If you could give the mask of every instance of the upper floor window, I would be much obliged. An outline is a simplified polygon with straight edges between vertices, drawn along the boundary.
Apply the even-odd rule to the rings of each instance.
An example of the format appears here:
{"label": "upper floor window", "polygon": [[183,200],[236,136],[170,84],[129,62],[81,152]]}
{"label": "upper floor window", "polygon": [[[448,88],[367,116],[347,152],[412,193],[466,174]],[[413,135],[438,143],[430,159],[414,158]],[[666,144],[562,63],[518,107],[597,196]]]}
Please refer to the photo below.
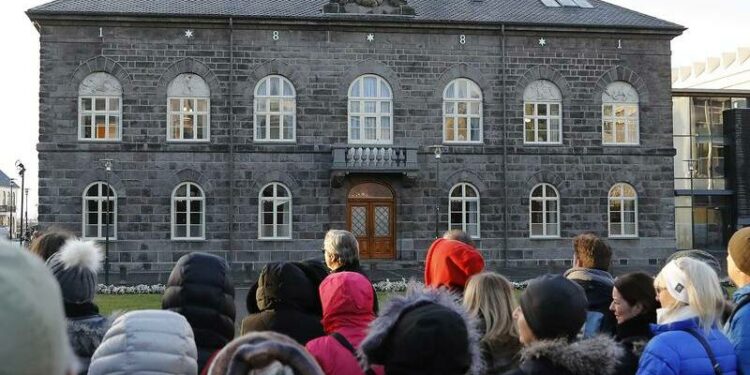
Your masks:
{"label": "upper floor window", "polygon": [[348,143],[373,144],[391,144],[393,136],[392,119],[393,108],[391,87],[384,79],[376,75],[369,74],[358,77],[351,85],[349,89],[349,136]]}
{"label": "upper floor window", "polygon": [[609,218],[609,237],[637,237],[638,233],[637,213],[637,194],[635,190],[631,185],[624,183],[617,183],[610,189],[608,198],[609,202],[608,206]]}
{"label": "upper floor window", "polygon": [[602,143],[606,145],[613,145],[624,144],[637,145],[639,142],[639,99],[637,91],[630,84],[621,81],[617,81],[609,84],[602,95]]}
{"label": "upper floor window", "polygon": [[449,83],[446,87],[443,94],[443,101],[444,127],[443,138],[444,142],[449,143],[453,142],[460,143],[482,143],[482,95],[480,87],[474,82],[465,78],[459,78]]}
{"label": "upper floor window", "polygon": [[537,80],[529,84],[524,91],[524,143],[541,144],[562,144],[562,95],[558,87],[550,81],[544,80]]}
{"label": "upper floor window", "polygon": [[560,220],[559,195],[556,189],[550,184],[544,183],[538,185],[532,189],[530,197],[530,204],[529,208],[530,214],[530,237],[536,237],[540,238],[549,237],[560,237]]}
{"label": "upper floor window", "polygon": [[292,205],[292,197],[287,187],[279,183],[271,183],[262,188],[259,197],[259,239],[291,239]]}
{"label": "upper floor window", "polygon": [[205,198],[203,190],[196,183],[186,182],[177,186],[172,195],[172,239],[187,240],[201,240],[205,238]]}
{"label": "upper floor window", "polygon": [[449,229],[458,229],[465,232],[474,238],[480,238],[480,209],[479,211],[480,199],[479,194],[475,187],[467,183],[459,183],[452,188],[449,195]]}
{"label": "upper floor window", "polygon": [[117,79],[108,73],[97,72],[89,75],[79,84],[78,101],[78,118],[79,126],[78,136],[79,140],[96,140],[113,141],[120,140],[122,135],[121,118],[122,87]]}
{"label": "upper floor window", "polygon": [[117,196],[115,191],[104,182],[95,182],[90,185],[84,190],[83,197],[83,221],[82,237],[90,239],[105,239],[107,236],[107,227],[109,230],[109,238],[112,239],[116,238],[117,228]]}
{"label": "upper floor window", "polygon": [[168,117],[167,122],[168,126],[167,137],[168,141],[207,141],[210,137],[210,89],[204,80],[200,76],[190,73],[185,73],[179,75],[172,80],[168,87]]}
{"label": "upper floor window", "polygon": [[291,142],[295,140],[296,106],[296,92],[291,82],[281,75],[271,75],[262,79],[255,88],[254,99],[255,116],[254,137],[255,141],[282,141]]}

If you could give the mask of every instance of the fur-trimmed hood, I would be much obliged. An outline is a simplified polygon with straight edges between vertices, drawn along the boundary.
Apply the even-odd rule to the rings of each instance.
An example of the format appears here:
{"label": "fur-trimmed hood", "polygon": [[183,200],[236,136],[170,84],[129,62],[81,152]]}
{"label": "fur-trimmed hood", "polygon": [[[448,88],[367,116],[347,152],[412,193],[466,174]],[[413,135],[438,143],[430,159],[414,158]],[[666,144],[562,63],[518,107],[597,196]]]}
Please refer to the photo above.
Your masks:
{"label": "fur-trimmed hood", "polygon": [[563,370],[575,375],[610,375],[615,373],[617,364],[621,361],[624,354],[624,349],[608,336],[601,335],[588,339],[569,343],[566,339],[546,340],[538,340],[521,350],[521,370],[528,366],[532,362],[541,359],[556,369]]}
{"label": "fur-trimmed hood", "polygon": [[370,331],[360,347],[364,368],[377,364],[385,365],[388,373],[388,362],[398,361],[399,355],[408,357],[405,362],[414,367],[398,373],[422,373],[434,373],[431,367],[442,368],[437,372],[444,371],[461,361],[466,363],[469,370],[466,374],[481,374],[484,368],[479,344],[480,334],[477,328],[477,323],[457,300],[456,296],[442,289],[427,288],[414,282],[410,282],[405,295],[392,298],[376,320],[370,324]]}

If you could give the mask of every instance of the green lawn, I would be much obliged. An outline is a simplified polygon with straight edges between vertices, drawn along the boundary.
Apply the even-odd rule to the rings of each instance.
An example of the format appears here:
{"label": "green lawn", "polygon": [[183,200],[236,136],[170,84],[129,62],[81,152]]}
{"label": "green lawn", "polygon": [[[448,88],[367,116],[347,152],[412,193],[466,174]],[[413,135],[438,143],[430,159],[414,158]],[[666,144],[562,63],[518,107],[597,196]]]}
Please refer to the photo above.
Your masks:
{"label": "green lawn", "polygon": [[102,315],[108,315],[115,311],[126,311],[146,309],[161,309],[161,294],[144,294],[142,295],[97,295],[94,301],[98,306]]}

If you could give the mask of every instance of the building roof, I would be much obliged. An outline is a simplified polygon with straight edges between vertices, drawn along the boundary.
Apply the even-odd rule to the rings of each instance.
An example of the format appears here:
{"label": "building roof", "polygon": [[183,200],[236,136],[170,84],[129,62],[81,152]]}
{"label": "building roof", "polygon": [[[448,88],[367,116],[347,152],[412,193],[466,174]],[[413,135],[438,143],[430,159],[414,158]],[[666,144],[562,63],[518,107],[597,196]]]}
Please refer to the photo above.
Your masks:
{"label": "building roof", "polygon": [[679,67],[672,70],[672,89],[679,89],[725,90],[750,90],[750,47],[739,48],[736,52],[731,52],[723,53],[721,57],[709,57],[705,61],[697,62],[690,66]]}
{"label": "building roof", "polygon": [[10,187],[12,182],[14,188],[18,188],[19,186],[13,182],[10,181],[10,177],[7,176],[4,172],[0,170],[0,187]]}
{"label": "building roof", "polygon": [[[408,0],[408,5],[415,10],[416,16],[406,18],[412,22],[422,22],[535,25],[554,26],[584,26],[665,30],[681,32],[685,28],[679,25],[598,0],[590,0],[591,8],[572,6],[549,7],[540,0]],[[222,17],[298,20],[355,19],[376,22],[380,20],[394,20],[394,16],[376,16],[362,17],[356,14],[329,14],[321,12],[323,7],[330,0],[56,0],[28,10],[27,14],[33,19],[49,15],[196,17]]]}

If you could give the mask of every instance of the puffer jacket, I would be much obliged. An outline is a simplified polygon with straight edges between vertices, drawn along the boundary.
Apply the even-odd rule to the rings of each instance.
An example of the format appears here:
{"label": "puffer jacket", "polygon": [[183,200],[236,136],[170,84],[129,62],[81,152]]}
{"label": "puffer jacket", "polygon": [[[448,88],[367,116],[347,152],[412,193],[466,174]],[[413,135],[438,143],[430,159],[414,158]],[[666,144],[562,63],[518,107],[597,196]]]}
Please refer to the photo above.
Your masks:
{"label": "puffer jacket", "polygon": [[256,302],[260,312],[247,316],[242,323],[242,334],[259,331],[272,331],[288,335],[302,345],[313,339],[325,335],[320,321],[321,317],[310,312],[317,309],[318,294],[316,286],[312,284],[305,274],[296,264],[288,263],[270,263],[264,267],[259,278],[256,296]]}
{"label": "puffer jacket", "polygon": [[729,340],[716,328],[712,329],[707,336],[699,326],[697,318],[690,318],[669,323],[653,325],[652,330],[655,336],[649,342],[644,350],[639,363],[638,375],[714,375],[713,366],[705,349],[696,338],[683,330],[690,329],[695,329],[705,337],[725,375],[737,375],[737,357]]}
{"label": "puffer jacket", "polygon": [[125,314],[117,318],[105,335],[102,343],[93,355],[89,370],[89,375],[163,374],[184,375],[194,375],[198,373],[196,348],[191,327],[183,316],[169,311],[153,310],[140,310]]}
{"label": "puffer jacket", "polygon": [[614,285],[614,279],[610,273],[598,269],[582,268],[571,268],[565,272],[564,276],[580,285],[584,290],[589,304],[588,311],[602,313],[602,318],[599,327],[596,327],[596,331],[610,335],[615,335],[617,323],[613,312],[609,308],[612,302],[612,292]]}
{"label": "puffer jacket", "polygon": [[507,372],[503,375],[611,375],[615,373],[617,363],[623,354],[623,349],[611,338],[605,335],[600,335],[592,338],[570,343],[566,339],[544,340],[535,341],[521,350],[521,365],[516,369]]}
{"label": "puffer jacket", "polygon": [[77,357],[80,363],[79,374],[87,374],[91,358],[94,353],[101,343],[114,318],[107,318],[97,314],[92,316],[76,318],[67,318],[67,328],[68,336],[71,346]]}
{"label": "puffer jacket", "polygon": [[[750,375],[750,304],[746,304],[735,312],[729,321],[725,324],[724,331],[728,338],[732,342],[739,361],[739,365],[743,374]],[[744,299],[750,299],[750,284],[737,290],[733,295],[734,303],[738,304]]]}
{"label": "puffer jacket", "polygon": [[183,315],[190,324],[193,330],[198,351],[198,358],[199,368],[203,369],[211,355],[223,347],[234,338],[235,329],[234,324],[235,316],[234,289],[228,265],[224,259],[214,255],[198,252],[194,252],[181,257],[177,262],[169,277],[166,290],[162,298],[162,309],[173,311]]}
{"label": "puffer jacket", "polygon": [[[374,295],[371,283],[362,274],[351,272],[340,272],[328,276],[319,287],[319,293],[323,308],[323,317],[322,321],[325,332],[330,335],[335,332],[343,336],[353,348],[358,348],[367,333],[368,325],[375,319],[372,310]],[[332,336],[323,336],[309,342],[306,346],[308,350],[316,359],[325,373],[329,375],[352,375],[363,374],[357,359],[352,353]]]}
{"label": "puffer jacket", "polygon": [[425,285],[436,288],[440,287],[444,287],[456,292],[462,293],[469,278],[473,275],[481,272],[484,268],[484,260],[480,252],[475,248],[469,245],[459,241],[440,238],[434,241],[428,250],[425,262],[424,281]]}

